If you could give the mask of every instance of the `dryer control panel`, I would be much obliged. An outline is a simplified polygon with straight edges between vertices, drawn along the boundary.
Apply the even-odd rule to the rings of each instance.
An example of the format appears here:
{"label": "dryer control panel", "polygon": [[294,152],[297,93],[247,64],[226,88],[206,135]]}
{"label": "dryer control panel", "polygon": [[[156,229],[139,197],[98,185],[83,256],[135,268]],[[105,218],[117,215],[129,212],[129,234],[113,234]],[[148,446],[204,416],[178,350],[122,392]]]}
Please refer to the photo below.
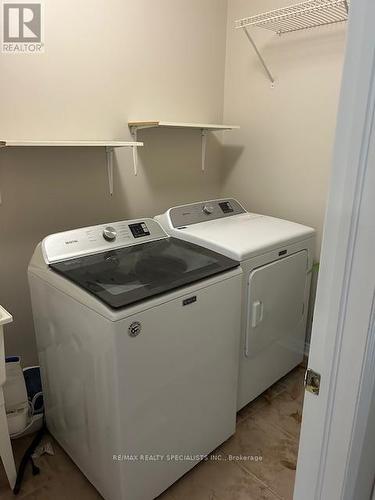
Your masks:
{"label": "dryer control panel", "polygon": [[168,211],[171,223],[174,228],[186,226],[203,222],[209,220],[214,220],[241,214],[247,211],[234,199],[219,199],[208,201],[195,203],[172,208]]}
{"label": "dryer control panel", "polygon": [[49,264],[78,257],[107,251],[163,238],[168,238],[168,236],[159,224],[154,219],[138,219],[129,221],[122,221],[72,230],[47,236],[42,243],[42,249],[45,262]]}

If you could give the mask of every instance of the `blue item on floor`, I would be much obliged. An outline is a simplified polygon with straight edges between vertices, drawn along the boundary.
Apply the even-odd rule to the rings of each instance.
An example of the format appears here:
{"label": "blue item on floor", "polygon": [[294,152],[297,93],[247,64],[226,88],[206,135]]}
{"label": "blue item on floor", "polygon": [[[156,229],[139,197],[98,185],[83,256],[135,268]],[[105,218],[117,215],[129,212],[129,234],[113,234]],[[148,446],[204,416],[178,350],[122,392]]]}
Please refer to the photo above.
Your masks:
{"label": "blue item on floor", "polygon": [[28,398],[31,404],[32,408],[32,414],[34,415],[43,413],[44,409],[43,397],[41,380],[40,373],[40,366],[34,366],[32,367],[28,367],[23,370]]}

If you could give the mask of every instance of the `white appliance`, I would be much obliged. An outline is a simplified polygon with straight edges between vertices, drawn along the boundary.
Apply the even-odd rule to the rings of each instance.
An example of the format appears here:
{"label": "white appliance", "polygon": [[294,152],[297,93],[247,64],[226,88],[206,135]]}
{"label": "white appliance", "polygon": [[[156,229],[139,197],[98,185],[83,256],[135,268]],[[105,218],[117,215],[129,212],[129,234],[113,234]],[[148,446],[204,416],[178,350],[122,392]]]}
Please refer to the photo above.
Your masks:
{"label": "white appliance", "polygon": [[304,354],[304,345],[314,247],[314,229],[305,226],[276,218],[247,212],[240,203],[233,199],[221,199],[196,203],[170,208],[165,214],[155,217],[170,235],[205,247],[241,262],[243,273],[242,306],[242,324],[238,400],[238,409],[242,408],[301,362]]}
{"label": "white appliance", "polygon": [[237,262],[209,250],[169,237],[152,218],[84,228],[48,236],[36,249],[29,266],[29,279],[44,393],[47,424],[50,431],[106,500],[152,500],[233,433],[235,425],[240,320],[241,269]]}

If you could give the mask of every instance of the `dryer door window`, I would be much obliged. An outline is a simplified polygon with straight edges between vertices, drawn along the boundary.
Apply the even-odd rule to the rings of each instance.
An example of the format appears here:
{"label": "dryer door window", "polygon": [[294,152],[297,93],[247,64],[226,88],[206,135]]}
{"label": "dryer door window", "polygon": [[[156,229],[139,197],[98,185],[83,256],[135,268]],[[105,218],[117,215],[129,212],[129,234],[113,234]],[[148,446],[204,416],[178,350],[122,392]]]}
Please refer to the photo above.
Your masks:
{"label": "dryer door window", "polygon": [[245,349],[246,356],[252,358],[275,342],[281,343],[286,348],[298,351],[303,349],[305,304],[305,289],[306,285],[308,257],[306,251],[302,251],[258,268],[250,273],[248,283],[248,304]]}

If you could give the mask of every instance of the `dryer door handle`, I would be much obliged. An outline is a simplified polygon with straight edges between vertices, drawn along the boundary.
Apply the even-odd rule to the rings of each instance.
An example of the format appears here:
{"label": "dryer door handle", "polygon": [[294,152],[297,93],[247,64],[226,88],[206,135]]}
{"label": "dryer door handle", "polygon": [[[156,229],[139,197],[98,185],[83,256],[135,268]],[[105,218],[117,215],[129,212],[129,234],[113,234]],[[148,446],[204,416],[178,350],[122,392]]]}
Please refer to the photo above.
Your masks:
{"label": "dryer door handle", "polygon": [[250,341],[249,337],[250,333],[250,327],[255,328],[262,322],[264,314],[264,310],[263,301],[257,300],[249,304],[248,313],[248,322],[246,330],[245,345],[245,356],[249,358],[250,346]]}
{"label": "dryer door handle", "polygon": [[252,313],[251,324],[252,328],[255,328],[263,319],[263,315],[264,309],[263,304],[264,303],[259,300],[253,302],[252,307]]}

